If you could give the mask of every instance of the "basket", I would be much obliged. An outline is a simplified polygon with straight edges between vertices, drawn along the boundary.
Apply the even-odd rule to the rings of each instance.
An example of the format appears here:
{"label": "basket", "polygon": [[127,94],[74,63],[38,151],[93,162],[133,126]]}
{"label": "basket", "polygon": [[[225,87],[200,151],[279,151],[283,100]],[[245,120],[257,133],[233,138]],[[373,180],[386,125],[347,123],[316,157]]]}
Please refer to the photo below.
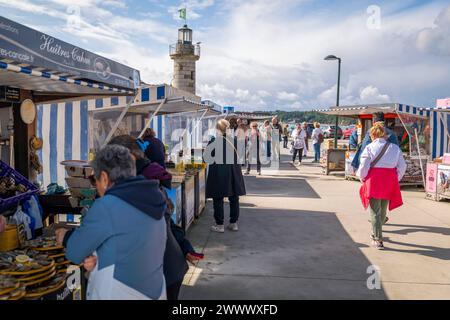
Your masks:
{"label": "basket", "polygon": [[18,248],[19,246],[19,240],[18,235],[17,226],[13,225],[7,225],[6,230],[2,233],[0,233],[0,252],[2,252],[14,250]]}
{"label": "basket", "polygon": [[0,213],[15,206],[21,202],[28,199],[39,191],[38,188],[29,181],[19,173],[5,163],[0,160],[0,177],[9,177],[13,178],[16,184],[21,184],[26,187],[28,191],[26,192],[9,198],[3,199],[0,198]]}

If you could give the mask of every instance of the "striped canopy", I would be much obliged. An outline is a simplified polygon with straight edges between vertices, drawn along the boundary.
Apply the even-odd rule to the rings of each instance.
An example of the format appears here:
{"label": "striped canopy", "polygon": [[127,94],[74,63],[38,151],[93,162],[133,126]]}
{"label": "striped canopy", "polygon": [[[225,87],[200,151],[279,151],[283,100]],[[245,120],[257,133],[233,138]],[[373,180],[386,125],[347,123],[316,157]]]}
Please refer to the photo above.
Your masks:
{"label": "striped canopy", "polygon": [[321,113],[330,115],[349,116],[355,116],[372,114],[377,112],[390,113],[403,113],[420,117],[430,117],[431,108],[417,107],[396,103],[390,103],[388,104],[376,104],[366,105],[344,106],[340,106],[332,107],[328,109],[318,109],[313,111]]}
{"label": "striped canopy", "polygon": [[10,86],[35,91],[36,94],[60,93],[62,95],[72,94],[95,95],[115,95],[122,94],[133,95],[133,90],[110,86],[104,84],[68,77],[60,72],[45,70],[38,70],[43,68],[33,68],[29,66],[18,65],[13,63],[7,63],[3,61],[0,61],[0,85]]}

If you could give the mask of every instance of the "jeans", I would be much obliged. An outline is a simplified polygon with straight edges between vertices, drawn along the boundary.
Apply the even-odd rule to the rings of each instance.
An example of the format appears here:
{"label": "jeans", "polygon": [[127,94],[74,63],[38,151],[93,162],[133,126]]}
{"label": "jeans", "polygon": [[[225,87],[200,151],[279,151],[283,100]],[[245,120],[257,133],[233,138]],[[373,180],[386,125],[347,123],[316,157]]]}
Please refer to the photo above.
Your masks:
{"label": "jeans", "polygon": [[373,234],[373,239],[381,241],[382,239],[382,226],[384,223],[386,218],[387,210],[389,204],[389,200],[375,199],[370,199],[370,209],[371,219]]}
{"label": "jeans", "polygon": [[[223,225],[224,223],[224,198],[214,198],[213,201],[214,213],[214,217],[217,225]],[[230,196],[232,197],[228,197],[229,201],[230,209],[230,223],[235,223],[238,221],[239,215],[239,196]]]}
{"label": "jeans", "polygon": [[320,143],[315,143],[314,146],[315,156],[314,160],[316,161],[320,161],[320,157],[321,145]]}
{"label": "jeans", "polygon": [[294,149],[293,153],[293,157],[292,161],[295,162],[297,154],[298,152],[299,157],[299,161],[301,164],[302,160],[303,152],[303,148],[301,149]]}

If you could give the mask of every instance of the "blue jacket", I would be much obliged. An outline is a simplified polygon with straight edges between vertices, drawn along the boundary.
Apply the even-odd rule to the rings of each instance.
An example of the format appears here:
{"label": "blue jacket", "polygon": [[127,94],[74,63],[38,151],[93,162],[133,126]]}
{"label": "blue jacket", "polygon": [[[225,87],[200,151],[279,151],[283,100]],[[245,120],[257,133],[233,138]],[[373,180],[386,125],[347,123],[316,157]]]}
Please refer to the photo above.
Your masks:
{"label": "blue jacket", "polygon": [[358,146],[358,134],[357,130],[354,130],[351,135],[349,139],[349,145],[351,149],[356,149]]}
{"label": "blue jacket", "polygon": [[[362,142],[361,146],[358,150],[352,162],[352,166],[356,171],[359,167],[360,163],[360,157],[362,153],[365,149],[372,141],[372,140],[368,131],[363,141]],[[389,128],[385,128],[388,139],[389,142],[394,144],[398,146],[399,142],[397,137],[395,133],[390,129]]]}
{"label": "blue jacket", "polygon": [[158,181],[150,181],[140,176],[116,184],[101,198],[97,199],[82,221],[81,227],[65,237],[66,257],[71,261],[77,264],[81,263],[85,258],[95,252],[98,258],[96,267],[90,275],[87,295],[87,299],[98,300],[121,300],[164,299],[166,290],[165,281],[163,273],[163,263],[166,240],[166,223],[164,217],[166,202],[158,187]]}

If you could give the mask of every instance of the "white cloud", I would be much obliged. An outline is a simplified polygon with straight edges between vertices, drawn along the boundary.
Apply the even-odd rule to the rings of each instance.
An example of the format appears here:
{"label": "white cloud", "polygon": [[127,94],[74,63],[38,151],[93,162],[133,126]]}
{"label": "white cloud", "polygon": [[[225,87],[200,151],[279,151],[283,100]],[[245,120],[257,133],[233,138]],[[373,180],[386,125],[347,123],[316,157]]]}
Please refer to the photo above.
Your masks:
{"label": "white cloud", "polygon": [[445,55],[450,56],[450,5],[443,10],[436,19],[433,27],[424,29],[417,34],[416,44],[419,50],[426,53],[431,53],[439,55]]}
{"label": "white cloud", "polygon": [[379,89],[373,86],[368,86],[364,88],[363,88],[360,93],[360,103],[371,104],[381,103],[385,103],[390,102],[390,98],[389,96],[385,94],[380,94]]}
{"label": "white cloud", "polygon": [[283,91],[278,93],[277,97],[279,100],[290,101],[295,101],[299,99],[299,96],[297,94],[293,93],[289,93],[285,91]]}
{"label": "white cloud", "polygon": [[[366,6],[359,3],[343,5],[327,4],[312,12],[309,0],[231,0],[227,1],[187,0],[188,20],[195,20],[194,41],[202,41],[202,56],[197,65],[197,90],[206,99],[250,109],[306,109],[330,106],[336,104],[336,63],[323,61],[324,55],[335,54],[342,57],[341,105],[390,100],[415,105],[433,105],[437,97],[447,96],[450,83],[447,67],[450,63],[449,8],[438,1],[408,7],[405,3],[381,1],[382,21],[381,30],[369,30],[366,26]],[[73,4],[81,6],[81,26],[66,26],[67,6],[74,0],[0,0],[0,8],[21,10],[14,16],[24,16],[22,21],[41,30],[51,30],[41,17],[48,17],[55,29],[51,34],[60,30],[69,33],[69,42],[78,43],[88,49],[140,69],[144,81],[154,83],[171,81],[173,64],[168,55],[168,45],[176,40],[177,23],[164,21],[156,11],[135,13],[130,2],[114,0],[107,6],[102,0],[80,0]],[[164,12],[176,10],[185,5],[176,6],[164,1],[148,0],[152,7]]]}

